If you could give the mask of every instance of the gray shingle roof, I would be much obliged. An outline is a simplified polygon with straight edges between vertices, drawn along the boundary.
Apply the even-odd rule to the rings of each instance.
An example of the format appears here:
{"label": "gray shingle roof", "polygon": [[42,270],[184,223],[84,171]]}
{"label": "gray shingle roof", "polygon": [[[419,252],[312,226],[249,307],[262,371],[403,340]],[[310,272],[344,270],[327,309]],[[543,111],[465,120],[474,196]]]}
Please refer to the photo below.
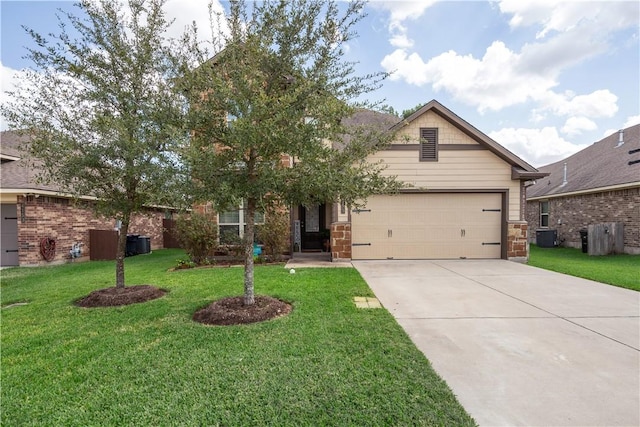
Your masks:
{"label": "gray shingle roof", "polygon": [[[618,146],[619,138],[619,132],[614,133],[567,158],[561,161],[538,168],[542,172],[549,172],[549,176],[538,180],[536,184],[527,188],[527,198],[535,198],[589,190],[618,185],[635,183],[640,185],[640,163],[629,165],[630,160],[640,160],[640,153],[629,154],[629,150],[640,149],[640,125],[636,125],[623,130],[624,144]],[[564,165],[566,161],[567,167],[567,182],[563,186],[564,176]]]}
{"label": "gray shingle roof", "polygon": [[36,183],[36,176],[39,171],[35,165],[29,165],[24,157],[23,153],[19,146],[28,138],[11,131],[4,131],[0,133],[0,152],[3,157],[10,156],[20,160],[5,161],[4,158],[0,168],[0,187],[4,191],[9,189],[14,190],[23,190],[27,192],[48,191],[57,192],[61,189],[54,185]]}

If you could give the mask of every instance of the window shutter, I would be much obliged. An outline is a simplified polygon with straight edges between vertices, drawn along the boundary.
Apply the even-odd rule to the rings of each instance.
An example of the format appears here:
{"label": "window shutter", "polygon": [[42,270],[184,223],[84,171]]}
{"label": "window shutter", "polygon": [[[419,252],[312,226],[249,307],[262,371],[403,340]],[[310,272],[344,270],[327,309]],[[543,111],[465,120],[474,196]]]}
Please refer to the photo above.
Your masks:
{"label": "window shutter", "polygon": [[438,159],[437,140],[437,128],[420,128],[420,161],[435,161]]}

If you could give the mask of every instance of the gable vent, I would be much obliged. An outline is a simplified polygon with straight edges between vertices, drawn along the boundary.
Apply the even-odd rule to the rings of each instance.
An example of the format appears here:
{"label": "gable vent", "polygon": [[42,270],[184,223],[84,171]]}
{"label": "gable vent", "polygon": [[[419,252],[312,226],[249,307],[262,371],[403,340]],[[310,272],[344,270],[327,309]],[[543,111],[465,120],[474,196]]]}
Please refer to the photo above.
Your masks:
{"label": "gable vent", "polygon": [[437,142],[438,130],[437,128],[420,128],[420,161],[436,161],[438,158]]}

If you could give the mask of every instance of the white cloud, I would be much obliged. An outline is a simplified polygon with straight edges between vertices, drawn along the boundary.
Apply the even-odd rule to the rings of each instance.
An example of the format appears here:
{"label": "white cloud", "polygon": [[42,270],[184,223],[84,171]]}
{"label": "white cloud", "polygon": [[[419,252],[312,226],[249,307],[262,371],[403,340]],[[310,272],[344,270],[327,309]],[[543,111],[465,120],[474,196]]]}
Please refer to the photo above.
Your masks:
{"label": "white cloud", "polygon": [[588,145],[575,145],[563,139],[558,133],[556,127],[545,127],[541,129],[519,128],[505,128],[487,134],[493,139],[528,162],[537,167],[558,161],[571,155],[585,148]]}
{"label": "white cloud", "polygon": [[623,128],[627,128],[632,126],[640,124],[640,115],[634,115],[636,116],[631,116],[627,118],[623,125]]}
{"label": "white cloud", "polygon": [[389,20],[390,44],[395,47],[402,48],[413,47],[414,41],[406,35],[408,31],[404,22],[407,20],[416,20],[423,14],[426,9],[439,0],[424,0],[422,1],[377,1],[370,3],[372,7],[389,12],[390,16]]}
{"label": "white cloud", "polygon": [[[20,78],[25,72],[20,70],[13,69],[9,67],[4,66],[0,60],[0,81],[1,95],[0,102],[5,103],[13,99],[5,92],[10,91],[15,91],[18,89],[16,84]],[[4,131],[9,128],[4,116],[0,116],[0,130]]]}
{"label": "white cloud", "polygon": [[[195,22],[197,26],[199,34],[201,40],[211,40],[212,34],[208,1],[202,0],[168,0],[164,7],[165,12],[169,20],[176,19],[169,29],[168,36],[178,38],[183,34],[185,30]],[[212,1],[212,13],[219,13],[225,10],[218,0]]]}
{"label": "white cloud", "polygon": [[571,117],[567,119],[564,125],[561,129],[561,132],[569,136],[575,136],[580,134],[584,131],[590,131],[598,129],[596,123],[589,119],[585,117]]}
{"label": "white cloud", "polygon": [[581,116],[594,118],[609,117],[613,117],[618,110],[617,102],[618,98],[616,95],[605,89],[606,90],[597,90],[589,94],[576,96],[575,94],[569,91],[562,93],[556,93],[549,91],[541,94],[536,99],[539,103],[539,108],[535,111],[542,110],[549,111],[556,115],[565,116]]}
{"label": "white cloud", "polygon": [[552,0],[503,0],[499,2],[499,7],[502,13],[513,15],[509,23],[512,28],[537,25],[542,27],[535,37],[542,38],[555,32],[564,32],[571,31],[579,27],[587,28],[594,37],[601,37],[611,32],[637,24],[639,9],[638,3],[633,1],[584,1],[566,0],[562,1]]}
{"label": "white cloud", "polygon": [[[495,41],[488,47],[481,58],[468,55],[460,55],[452,50],[424,60],[417,52],[411,52],[409,44],[401,37],[395,37],[395,45],[401,47],[383,58],[381,65],[387,71],[396,71],[390,78],[418,86],[431,85],[434,90],[447,92],[459,101],[477,108],[480,113],[489,110],[498,111],[508,107],[534,101],[537,105],[531,119],[538,122],[545,117],[545,111],[562,116],[579,116],[589,119],[599,117],[612,117],[617,111],[617,96],[605,89],[585,95],[553,92],[559,83],[559,78],[564,70],[595,56],[605,53],[611,49],[608,39],[614,32],[637,24],[637,18],[640,8],[636,2],[585,2],[546,0],[504,0],[500,2],[501,13],[513,15],[510,22],[511,27],[538,25],[542,28],[537,41],[526,43],[519,51],[510,49],[501,41]],[[391,12],[391,21],[401,23],[410,16],[409,9],[398,6],[394,11],[389,4],[385,3]]]}
{"label": "white cloud", "polygon": [[391,75],[392,80],[403,79],[408,83],[420,86],[430,83],[435,90],[443,90],[450,93],[458,100],[477,107],[480,112],[487,110],[498,110],[533,99],[553,87],[556,83],[553,77],[528,73],[519,69],[518,65],[521,61],[521,56],[507,48],[504,43],[497,41],[487,48],[483,58],[477,59],[470,55],[461,56],[454,51],[449,51],[432,58],[425,63],[417,53],[409,53],[403,49],[398,49],[383,59],[381,65],[387,71],[396,71]]}

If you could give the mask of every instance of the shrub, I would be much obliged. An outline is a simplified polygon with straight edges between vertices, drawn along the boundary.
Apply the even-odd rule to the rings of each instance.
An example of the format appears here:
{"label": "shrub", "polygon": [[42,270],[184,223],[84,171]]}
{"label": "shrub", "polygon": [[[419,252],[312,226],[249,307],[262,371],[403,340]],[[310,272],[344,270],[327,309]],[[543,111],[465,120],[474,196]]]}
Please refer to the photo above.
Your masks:
{"label": "shrub", "polygon": [[212,255],[218,245],[218,227],[214,216],[210,214],[203,214],[194,212],[187,216],[182,216],[177,219],[176,224],[176,230],[177,238],[191,260],[197,264],[201,264],[206,262],[208,257]]}
{"label": "shrub", "polygon": [[275,260],[279,260],[284,252],[288,250],[289,240],[288,236],[289,228],[289,216],[283,212],[271,211],[265,215],[265,222],[257,227],[257,233],[258,239],[264,246],[264,254]]}

